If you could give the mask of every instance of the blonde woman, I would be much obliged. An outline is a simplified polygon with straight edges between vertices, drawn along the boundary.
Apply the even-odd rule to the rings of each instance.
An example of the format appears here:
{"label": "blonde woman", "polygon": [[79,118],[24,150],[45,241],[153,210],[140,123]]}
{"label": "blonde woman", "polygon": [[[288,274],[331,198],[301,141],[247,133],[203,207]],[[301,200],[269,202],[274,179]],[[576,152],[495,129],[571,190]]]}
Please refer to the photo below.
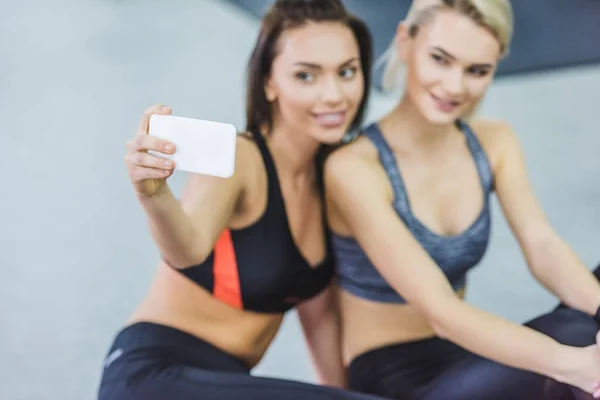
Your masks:
{"label": "blonde woman", "polygon": [[[508,399],[591,398],[600,377],[600,351],[596,341],[600,286],[596,277],[585,267],[551,227],[533,194],[527,176],[523,154],[516,135],[506,123],[472,120],[471,116],[488,89],[500,60],[508,53],[514,24],[509,0],[416,0],[406,20],[399,25],[390,53],[384,80],[387,87],[397,82],[404,72],[404,94],[395,108],[379,121],[368,126],[356,141],[335,151],[326,161],[325,172],[329,220],[338,269],[346,362],[349,366],[350,389],[397,399]],[[521,326],[467,304],[463,299],[467,272],[478,264],[487,249],[490,235],[490,196],[495,192],[535,278],[564,302],[553,311]]]}

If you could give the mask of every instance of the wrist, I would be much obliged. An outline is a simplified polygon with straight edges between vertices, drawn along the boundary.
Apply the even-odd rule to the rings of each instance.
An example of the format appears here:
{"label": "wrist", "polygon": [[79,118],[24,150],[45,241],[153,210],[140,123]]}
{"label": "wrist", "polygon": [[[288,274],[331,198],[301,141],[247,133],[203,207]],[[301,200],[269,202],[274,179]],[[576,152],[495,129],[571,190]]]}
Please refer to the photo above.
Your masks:
{"label": "wrist", "polygon": [[170,191],[169,187],[165,182],[160,184],[159,184],[155,191],[151,194],[137,193],[138,200],[143,203],[154,202],[159,201],[164,198],[168,196]]}
{"label": "wrist", "polygon": [[559,344],[553,356],[552,366],[548,376],[553,379],[559,382],[566,382],[568,379],[577,368],[580,361],[580,357],[578,357],[577,348],[575,347]]}

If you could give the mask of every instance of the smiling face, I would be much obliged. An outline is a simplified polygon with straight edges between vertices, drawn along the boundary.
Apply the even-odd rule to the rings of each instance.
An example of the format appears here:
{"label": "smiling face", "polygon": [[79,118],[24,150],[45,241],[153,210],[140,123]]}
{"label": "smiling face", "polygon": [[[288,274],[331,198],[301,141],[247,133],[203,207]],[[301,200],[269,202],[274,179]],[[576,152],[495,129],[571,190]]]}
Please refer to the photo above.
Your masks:
{"label": "smiling face", "polygon": [[468,114],[481,100],[493,79],[497,64],[501,55],[501,47],[498,41],[490,31],[478,25],[471,18],[450,10],[439,10],[430,21],[419,27],[418,33],[411,35],[407,26],[401,25],[398,32],[398,50],[401,60],[405,62],[407,68],[406,85],[406,94],[425,119],[434,124],[448,124]]}
{"label": "smiling face", "polygon": [[354,119],[365,92],[363,72],[361,68],[359,47],[353,32],[344,24],[327,22],[311,23],[284,32],[278,41],[278,53],[273,62],[271,74],[265,85],[266,98],[272,104],[273,116],[276,124],[288,126],[296,131],[300,131],[320,142],[328,144],[338,143],[343,137]]}

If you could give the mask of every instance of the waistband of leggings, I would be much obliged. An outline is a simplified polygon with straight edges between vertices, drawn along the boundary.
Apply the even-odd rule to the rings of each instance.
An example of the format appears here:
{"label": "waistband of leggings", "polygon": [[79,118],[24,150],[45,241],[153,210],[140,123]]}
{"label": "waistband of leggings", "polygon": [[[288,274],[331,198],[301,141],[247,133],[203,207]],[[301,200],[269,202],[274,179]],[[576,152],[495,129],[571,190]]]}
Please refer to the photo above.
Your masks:
{"label": "waistband of leggings", "polygon": [[350,363],[349,370],[358,370],[369,369],[374,365],[392,361],[399,367],[403,365],[407,368],[415,367],[420,364],[426,364],[432,360],[443,360],[447,358],[453,358],[457,355],[463,355],[467,352],[455,344],[435,336],[406,342],[394,343],[369,350],[356,356]]}
{"label": "waistband of leggings", "polygon": [[232,370],[237,370],[241,372],[247,372],[251,370],[241,359],[230,354],[210,343],[198,337],[177,328],[161,324],[149,322],[137,322],[125,327],[116,334],[109,353],[121,352],[125,353],[140,350],[161,350],[171,354],[177,358],[185,358],[194,364],[198,362],[205,364],[206,362],[230,366]]}

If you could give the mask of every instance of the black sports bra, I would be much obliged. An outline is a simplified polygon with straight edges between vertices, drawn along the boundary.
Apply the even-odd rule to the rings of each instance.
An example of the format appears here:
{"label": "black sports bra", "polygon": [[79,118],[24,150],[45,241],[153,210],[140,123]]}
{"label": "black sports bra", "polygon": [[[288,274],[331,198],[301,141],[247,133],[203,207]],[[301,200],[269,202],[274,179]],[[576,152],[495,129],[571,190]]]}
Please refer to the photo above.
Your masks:
{"label": "black sports bra", "polygon": [[274,163],[263,137],[259,134],[253,134],[253,139],[259,149],[266,168],[268,183],[267,209],[257,222],[248,227],[240,229],[227,229],[222,232],[208,258],[201,264],[177,270],[210,292],[217,298],[233,307],[264,313],[282,313],[291,309],[297,304],[318,294],[329,284],[334,272],[334,262],[330,245],[330,238],[323,219],[323,229],[326,235],[326,254],[324,260],[317,266],[311,266],[301,254],[293,240],[276,170]]}

